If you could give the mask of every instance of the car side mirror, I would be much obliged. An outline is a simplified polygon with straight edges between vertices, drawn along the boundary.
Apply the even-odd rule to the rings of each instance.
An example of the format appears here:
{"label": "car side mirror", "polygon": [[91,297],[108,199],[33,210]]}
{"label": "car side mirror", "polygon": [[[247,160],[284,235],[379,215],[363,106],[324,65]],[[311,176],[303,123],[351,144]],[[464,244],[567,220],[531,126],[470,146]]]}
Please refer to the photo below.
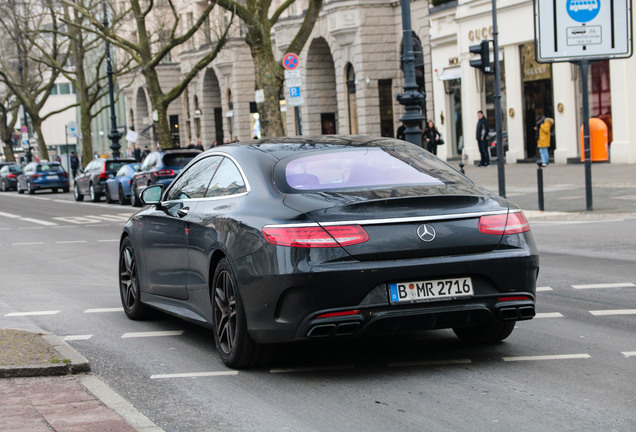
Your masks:
{"label": "car side mirror", "polygon": [[140,198],[143,204],[152,204],[157,205],[161,203],[161,197],[164,189],[164,185],[158,184],[160,185],[153,185],[146,188],[140,193]]}

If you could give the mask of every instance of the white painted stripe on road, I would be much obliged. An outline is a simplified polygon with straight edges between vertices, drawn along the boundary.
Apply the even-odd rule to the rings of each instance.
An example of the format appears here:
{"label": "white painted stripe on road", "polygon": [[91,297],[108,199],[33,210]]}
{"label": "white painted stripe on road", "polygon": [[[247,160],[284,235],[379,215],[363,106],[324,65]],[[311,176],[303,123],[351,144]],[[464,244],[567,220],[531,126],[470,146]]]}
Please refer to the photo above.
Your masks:
{"label": "white painted stripe on road", "polygon": [[45,228],[41,226],[36,226],[38,227],[18,227],[19,230],[41,230]]}
{"label": "white painted stripe on road", "polygon": [[89,340],[94,335],[90,334],[86,334],[88,335],[68,335],[62,338],[63,341],[72,341]]}
{"label": "white painted stripe on road", "polygon": [[120,307],[115,307],[117,308],[98,308],[88,309],[83,312],[85,313],[99,313],[118,312],[122,312],[124,308]]}
{"label": "white painted stripe on road", "polygon": [[597,316],[619,315],[632,315],[636,314],[636,309],[618,309],[616,310],[600,310],[590,311],[591,314]]}
{"label": "white painted stripe on road", "polygon": [[118,242],[121,240],[119,239],[100,239],[102,240],[98,240],[98,242]]}
{"label": "white painted stripe on road", "polygon": [[536,290],[537,292],[552,291],[554,290],[551,287],[547,286],[545,287],[537,287]]}
{"label": "white painted stripe on road", "polygon": [[572,288],[577,289],[587,289],[610,288],[614,288],[635,287],[636,285],[633,283],[607,283],[603,284],[596,284],[576,285],[572,285]]}
{"label": "white painted stripe on road", "polygon": [[22,218],[23,221],[25,221],[38,224],[45,226],[56,226],[57,224],[53,222],[45,221],[36,219],[28,218]]}
{"label": "white painted stripe on road", "polygon": [[636,356],[636,351],[631,351],[629,352],[622,352],[622,354],[626,357],[631,357]]}
{"label": "white painted stripe on road", "polygon": [[134,332],[124,333],[120,338],[132,338],[153,337],[176,336],[181,336],[184,332],[182,329],[177,331],[164,331],[142,332]]}
{"label": "white painted stripe on road", "polygon": [[286,373],[307,372],[326,371],[349,370],[353,369],[355,367],[352,365],[336,365],[332,366],[322,366],[311,367],[291,368],[287,368],[271,369],[269,373]]}
{"label": "white painted stripe on road", "polygon": [[25,246],[38,245],[42,245],[45,243],[41,242],[25,242],[21,243],[12,243],[12,246]]}
{"label": "white painted stripe on road", "polygon": [[30,316],[54,315],[60,313],[59,309],[54,311],[41,311],[19,312],[15,312],[4,315],[6,317]]}
{"label": "white painted stripe on road", "polygon": [[59,244],[72,244],[83,243],[87,243],[87,241],[85,240],[76,240],[74,241],[58,241],[54,243]]}
{"label": "white painted stripe on road", "polygon": [[0,216],[2,217],[13,218],[11,219],[21,218],[21,216],[8,213],[0,212]]}
{"label": "white painted stripe on road", "polygon": [[128,220],[128,216],[112,215],[107,214],[103,214],[98,216],[92,216],[94,217],[102,220],[112,222],[110,221],[117,222],[125,222]]}
{"label": "white painted stripe on road", "polygon": [[530,361],[553,360],[581,359],[591,358],[590,354],[567,354],[565,355],[554,355],[532,356],[504,357],[503,360],[508,362],[523,361]]}
{"label": "white painted stripe on road", "polygon": [[561,313],[557,312],[551,312],[549,313],[537,313],[534,318],[562,318],[563,316]]}
{"label": "white painted stripe on road", "polygon": [[193,378],[200,377],[223,376],[233,376],[238,375],[238,371],[220,371],[218,372],[204,372],[186,373],[164,374],[159,374],[151,375],[150,379],[157,379],[180,378]]}
{"label": "white painted stripe on road", "polygon": [[389,363],[387,367],[398,367],[421,366],[428,366],[445,365],[468,364],[472,363],[472,359],[450,359],[446,360],[439,360],[419,361],[403,362],[399,362]]}

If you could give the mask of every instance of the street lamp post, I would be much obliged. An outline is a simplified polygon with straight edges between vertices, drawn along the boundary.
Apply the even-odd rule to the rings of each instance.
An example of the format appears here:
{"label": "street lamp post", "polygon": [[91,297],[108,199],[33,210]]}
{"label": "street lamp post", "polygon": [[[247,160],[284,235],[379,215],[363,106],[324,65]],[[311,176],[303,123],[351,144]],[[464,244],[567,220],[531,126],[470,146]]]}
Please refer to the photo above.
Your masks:
{"label": "street lamp post", "polygon": [[[110,51],[110,43],[108,37],[105,38],[106,54],[106,60],[109,96],[111,129],[108,137],[111,141],[110,149],[111,148],[113,158],[117,160],[120,156],[120,150],[121,146],[119,143],[121,136],[117,128],[117,120],[115,110],[113,74]],[[106,30],[108,27],[108,20],[106,0],[102,0],[103,10],[103,25]]]}
{"label": "street lamp post", "polygon": [[420,125],[425,118],[422,114],[422,107],[425,100],[425,94],[419,91],[415,76],[415,59],[413,49],[413,45],[411,19],[410,0],[401,0],[401,7],[403,34],[403,53],[402,62],[405,81],[404,86],[404,93],[398,94],[396,99],[401,104],[405,106],[405,114],[400,119],[406,127],[405,132],[406,141],[422,147],[422,133]]}

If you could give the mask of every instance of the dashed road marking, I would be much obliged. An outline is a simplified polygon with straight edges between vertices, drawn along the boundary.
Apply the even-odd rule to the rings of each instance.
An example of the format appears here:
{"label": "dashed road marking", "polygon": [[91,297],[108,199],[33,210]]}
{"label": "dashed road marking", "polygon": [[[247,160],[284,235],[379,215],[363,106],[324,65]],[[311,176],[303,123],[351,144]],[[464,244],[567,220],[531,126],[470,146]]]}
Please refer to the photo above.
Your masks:
{"label": "dashed road marking", "polygon": [[98,308],[88,309],[83,312],[85,313],[99,313],[118,312],[122,312],[124,308],[120,307],[115,307],[117,308]]}
{"label": "dashed road marking", "polygon": [[632,357],[636,356],[636,351],[630,351],[628,352],[622,352],[622,354],[626,357]]}
{"label": "dashed road marking", "polygon": [[163,374],[159,374],[151,375],[149,379],[157,379],[180,378],[193,378],[200,377],[223,376],[233,376],[238,375],[238,371],[219,371],[217,372],[201,372],[185,373]]}
{"label": "dashed road marking", "polygon": [[93,335],[91,334],[87,334],[89,335],[68,335],[62,338],[63,341],[72,341],[89,340]]}
{"label": "dashed road marking", "polygon": [[140,332],[134,332],[124,333],[120,338],[133,338],[154,337],[177,336],[183,335],[184,331],[182,330],[175,331],[162,331]]}
{"label": "dashed road marking", "polygon": [[57,310],[53,310],[51,311],[41,311],[19,312],[14,312],[3,315],[6,317],[30,316],[32,316],[54,315],[57,314],[61,311]]}
{"label": "dashed road marking", "polygon": [[420,361],[398,362],[389,363],[387,367],[398,367],[421,366],[429,366],[446,365],[469,364],[473,363],[471,359],[449,359],[447,360],[436,360]]}
{"label": "dashed road marking", "polygon": [[15,246],[27,246],[38,245],[42,245],[45,243],[43,242],[22,242],[20,243],[13,243],[10,245]]}
{"label": "dashed road marking", "polygon": [[591,314],[597,316],[623,315],[632,315],[636,314],[636,309],[618,309],[616,310],[600,310],[590,311]]}
{"label": "dashed road marking", "polygon": [[537,287],[536,290],[537,292],[552,291],[554,290],[551,287],[547,286],[545,287]]}
{"label": "dashed road marking", "polygon": [[58,241],[54,243],[59,244],[72,244],[83,243],[87,243],[87,241],[85,240],[75,240],[73,241]]}
{"label": "dashed road marking", "polygon": [[21,216],[8,213],[2,212],[0,212],[0,217],[4,217],[14,219],[20,219],[21,217]]}
{"label": "dashed road marking", "polygon": [[321,366],[309,367],[289,368],[285,368],[271,369],[269,373],[286,373],[309,372],[324,371],[328,371],[349,370],[354,369],[354,365],[335,365],[331,366]]}
{"label": "dashed road marking", "polygon": [[602,284],[592,284],[576,285],[572,285],[572,288],[577,289],[589,289],[612,288],[616,288],[635,287],[636,285],[633,283],[606,283]]}
{"label": "dashed road marking", "polygon": [[587,359],[592,357],[588,354],[567,354],[563,355],[551,355],[529,356],[507,357],[503,357],[503,360],[507,362],[524,361],[530,361],[553,360],[581,359]]}
{"label": "dashed road marking", "polygon": [[97,241],[103,243],[108,242],[118,242],[121,240],[119,239],[101,239]]}
{"label": "dashed road marking", "polygon": [[557,312],[550,312],[548,313],[537,313],[534,318],[562,318],[563,316],[561,313]]}
{"label": "dashed road marking", "polygon": [[55,226],[58,224],[57,223],[46,221],[36,219],[28,218],[22,218],[21,220],[25,221],[42,225],[47,226]]}

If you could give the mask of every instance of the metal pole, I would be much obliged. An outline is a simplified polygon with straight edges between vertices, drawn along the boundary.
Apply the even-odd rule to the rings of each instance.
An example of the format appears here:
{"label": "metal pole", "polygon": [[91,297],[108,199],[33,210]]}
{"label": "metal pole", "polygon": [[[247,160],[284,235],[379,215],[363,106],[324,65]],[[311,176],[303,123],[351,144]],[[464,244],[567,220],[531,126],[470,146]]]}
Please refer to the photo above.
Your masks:
{"label": "metal pole", "polygon": [[425,100],[425,95],[418,91],[418,87],[415,77],[415,59],[413,49],[410,4],[410,0],[401,0],[401,7],[403,34],[403,54],[402,61],[405,80],[404,87],[404,93],[398,94],[396,98],[399,103],[405,106],[405,115],[400,119],[406,127],[405,132],[405,140],[422,147],[422,131],[419,124],[426,118],[422,114],[421,106]]}
{"label": "metal pole", "polygon": [[[27,146],[25,152],[25,157],[26,163],[30,163],[32,160],[32,155],[30,139],[30,130],[28,126],[28,121],[26,109],[26,105],[22,103],[23,117],[23,128],[26,127],[27,141]],[[22,38],[21,37],[21,33],[19,30],[19,39],[17,44],[18,64],[18,68],[20,84],[24,92],[24,77],[23,70],[24,66],[23,63],[23,59],[21,47]]]}
{"label": "metal pole", "polygon": [[585,171],[586,203],[586,210],[590,211],[593,210],[592,189],[591,154],[589,121],[589,105],[588,82],[588,72],[589,60],[581,60],[579,63],[581,71],[582,89],[583,126],[584,138],[584,149]]}
{"label": "metal pole", "polygon": [[294,115],[296,123],[296,132],[298,136],[302,136],[303,135],[302,131],[301,116],[299,106],[294,106]]}
{"label": "metal pole", "polygon": [[[117,121],[115,109],[113,73],[110,52],[110,43],[107,37],[105,38],[106,54],[106,60],[108,84],[110,111],[111,129],[108,137],[111,141],[111,146],[112,156],[114,159],[118,159],[120,155],[120,146],[119,142],[121,135],[117,129]],[[104,28],[108,28],[108,20],[106,0],[102,0],[103,8],[103,22]]]}
{"label": "metal pole", "polygon": [[538,197],[538,203],[539,209],[540,211],[544,211],[544,196],[543,177],[543,173],[541,165],[541,162],[537,162],[538,167],[537,172]]}
{"label": "metal pole", "polygon": [[72,172],[70,164],[70,156],[68,140],[68,126],[69,125],[65,124],[65,145],[67,156],[67,170],[71,175],[72,173]]}
{"label": "metal pole", "polygon": [[493,39],[494,61],[494,87],[495,109],[496,133],[496,144],[497,154],[498,176],[499,196],[506,198],[505,183],[505,157],[503,144],[502,131],[501,87],[500,82],[499,50],[498,43],[497,5],[496,0],[492,0]]}

